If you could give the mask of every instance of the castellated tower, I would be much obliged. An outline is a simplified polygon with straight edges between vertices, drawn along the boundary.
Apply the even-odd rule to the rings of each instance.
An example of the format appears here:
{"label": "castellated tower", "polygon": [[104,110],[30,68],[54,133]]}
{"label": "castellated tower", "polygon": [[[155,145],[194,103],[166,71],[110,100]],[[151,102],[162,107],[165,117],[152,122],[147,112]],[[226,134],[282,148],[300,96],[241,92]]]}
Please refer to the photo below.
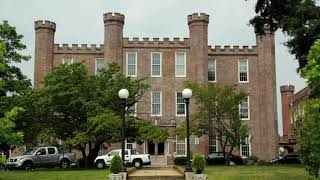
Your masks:
{"label": "castellated tower", "polygon": [[103,18],[104,22],[105,31],[104,34],[104,43],[105,49],[104,54],[104,58],[107,63],[114,62],[118,63],[120,65],[120,69],[123,70],[123,31],[124,19],[125,19],[124,15],[123,15],[119,13],[106,13]]}
{"label": "castellated tower", "polygon": [[291,123],[292,117],[291,110],[290,106],[292,98],[294,94],[295,89],[294,86],[290,85],[280,86],[281,97],[282,105],[282,113],[283,131],[283,135],[286,136],[291,137],[291,131],[290,126],[291,128]]}
{"label": "castellated tower", "polygon": [[204,13],[197,14],[199,13],[195,13],[193,14],[188,16],[189,33],[190,39],[190,73],[192,76],[191,75],[190,79],[195,80],[199,80],[202,82],[207,82],[208,76],[208,67],[207,63],[208,59],[208,31],[209,15],[208,15]]}
{"label": "castellated tower", "polygon": [[34,22],[35,34],[35,61],[34,65],[35,70],[34,75],[34,87],[40,87],[43,80],[46,75],[52,70],[53,64],[53,56],[54,36],[56,28],[56,24],[53,22],[47,21],[43,21],[39,20],[41,21],[36,21]]}
{"label": "castellated tower", "polygon": [[[264,28],[264,34],[258,34],[256,31],[256,41],[258,52],[258,67],[257,65],[259,75],[258,77],[259,111],[260,121],[258,124],[260,131],[260,135],[259,137],[264,139],[255,139],[261,143],[259,151],[262,156],[265,156],[265,158],[261,157],[263,159],[267,159],[273,156],[277,153],[278,149],[277,142],[278,142],[277,113],[276,88],[276,79],[275,56],[275,52],[274,33],[270,29],[270,27],[266,26]],[[264,120],[266,122],[260,122]]]}

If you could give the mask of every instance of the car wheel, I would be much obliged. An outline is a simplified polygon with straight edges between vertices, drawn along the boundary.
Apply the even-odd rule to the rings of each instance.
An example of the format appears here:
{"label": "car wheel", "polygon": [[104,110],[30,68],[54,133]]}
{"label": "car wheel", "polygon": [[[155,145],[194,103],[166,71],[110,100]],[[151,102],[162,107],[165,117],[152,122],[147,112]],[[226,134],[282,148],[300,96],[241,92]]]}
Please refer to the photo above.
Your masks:
{"label": "car wheel", "polygon": [[63,159],[63,161],[62,159],[59,166],[61,167],[59,168],[63,168],[64,169],[69,167],[70,165],[69,160]]}
{"label": "car wheel", "polygon": [[105,164],[103,160],[98,160],[95,164],[96,168],[101,169],[103,169],[105,166]]}
{"label": "car wheel", "polygon": [[135,166],[133,167],[140,168],[141,168],[142,164],[141,160],[134,160],[133,164]]}
{"label": "car wheel", "polygon": [[25,170],[30,170],[34,169],[33,163],[29,161],[28,161],[26,162],[25,162],[23,167],[24,167]]}

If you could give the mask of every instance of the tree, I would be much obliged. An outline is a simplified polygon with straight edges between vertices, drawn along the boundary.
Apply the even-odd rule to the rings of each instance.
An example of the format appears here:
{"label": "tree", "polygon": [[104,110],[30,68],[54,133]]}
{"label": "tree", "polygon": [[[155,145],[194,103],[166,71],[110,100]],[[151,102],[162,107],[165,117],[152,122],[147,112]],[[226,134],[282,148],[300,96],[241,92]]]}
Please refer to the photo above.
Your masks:
{"label": "tree", "polygon": [[304,114],[301,115],[302,122],[301,125],[300,129],[301,133],[299,138],[298,139],[298,143],[300,147],[299,152],[302,161],[310,175],[314,175],[317,179],[319,177],[320,159],[320,103],[320,99],[312,99],[307,101],[306,101],[304,105],[303,106],[304,110]]}
{"label": "tree", "polygon": [[256,16],[249,21],[255,28],[259,33],[263,33],[263,27],[268,24],[273,32],[280,29],[291,38],[285,43],[289,49],[290,53],[295,55],[296,59],[299,61],[299,65],[298,72],[307,64],[307,58],[308,52],[310,48],[316,39],[320,38],[320,8],[314,0],[257,0],[255,8]]}
{"label": "tree", "polygon": [[[12,111],[10,110],[18,105],[16,103],[20,96],[21,95],[31,88],[31,82],[24,76],[19,68],[14,65],[23,61],[29,60],[30,56],[21,55],[19,51],[26,49],[26,45],[22,44],[21,40],[23,36],[17,33],[14,27],[10,26],[7,21],[3,21],[3,23],[0,23],[0,118],[3,118],[7,112]],[[0,148],[8,155],[8,152],[12,144],[3,142],[0,144]]]}
{"label": "tree", "polygon": [[[304,113],[298,116],[300,122],[300,136],[298,136],[299,152],[303,162],[305,164],[306,168],[310,175],[314,175],[317,179],[319,177],[320,159],[320,112],[320,99],[318,95],[312,99],[305,101],[302,107],[304,109]],[[306,66],[302,70],[302,76],[308,79],[308,84],[315,92],[319,93],[320,85],[320,40],[317,40],[311,48],[308,55],[308,62]]]}
{"label": "tree", "polygon": [[[73,64],[63,64],[56,67],[44,80],[44,87],[40,89],[36,89],[26,95],[22,101],[22,107],[26,107],[26,112],[21,117],[20,121],[29,124],[34,131],[39,132],[42,128],[44,131],[40,135],[43,141],[47,140],[51,141],[52,137],[60,139],[75,148],[80,150],[86,163],[86,167],[92,166],[102,144],[106,143],[108,144],[120,141],[120,122],[121,102],[118,96],[118,91],[123,88],[127,88],[130,93],[127,103],[127,117],[129,114],[129,110],[142,96],[149,86],[143,83],[144,79],[132,79],[124,75],[119,72],[119,66],[115,64],[109,64],[107,69],[102,69],[98,76],[89,75],[85,66],[81,63],[75,63]],[[140,120],[129,116],[126,120],[131,122],[127,124],[128,138],[138,139],[137,136],[142,134],[135,132],[145,132],[139,130]],[[155,127],[146,123],[154,132],[148,131],[148,133],[157,133],[163,131]],[[138,138],[143,139],[150,136]]]}
{"label": "tree", "polygon": [[[15,130],[15,124],[14,122],[17,115],[20,111],[24,111],[23,110],[22,108],[15,107],[10,111],[5,114],[5,117],[1,118],[0,119],[0,147],[6,147],[7,145],[11,145],[13,144],[17,145],[22,143],[23,141],[23,133]],[[4,149],[0,148],[0,151],[4,151],[8,150],[6,148]],[[5,144],[6,145],[4,146],[1,145]]]}
{"label": "tree", "polygon": [[[192,128],[193,133],[199,136],[204,135],[212,136],[215,135],[219,142],[223,152],[226,160],[226,164],[229,165],[230,155],[234,149],[234,148],[239,147],[242,142],[248,134],[248,125],[241,120],[239,113],[239,105],[246,96],[244,92],[237,90],[235,86],[225,86],[216,84],[212,84],[206,85],[192,82],[188,82],[187,85],[191,90],[192,88],[195,97],[198,110],[192,116]],[[186,132],[181,130],[177,130],[181,132]]]}

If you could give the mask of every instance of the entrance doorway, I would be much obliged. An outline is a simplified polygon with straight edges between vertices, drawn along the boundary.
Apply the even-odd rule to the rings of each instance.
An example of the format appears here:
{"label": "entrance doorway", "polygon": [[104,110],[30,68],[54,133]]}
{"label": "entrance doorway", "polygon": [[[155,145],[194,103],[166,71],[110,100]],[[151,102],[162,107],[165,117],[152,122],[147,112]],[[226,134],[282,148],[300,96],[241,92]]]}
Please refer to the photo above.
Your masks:
{"label": "entrance doorway", "polygon": [[146,152],[151,155],[164,155],[165,146],[164,143],[155,143],[151,141],[150,141],[148,142],[147,143]]}

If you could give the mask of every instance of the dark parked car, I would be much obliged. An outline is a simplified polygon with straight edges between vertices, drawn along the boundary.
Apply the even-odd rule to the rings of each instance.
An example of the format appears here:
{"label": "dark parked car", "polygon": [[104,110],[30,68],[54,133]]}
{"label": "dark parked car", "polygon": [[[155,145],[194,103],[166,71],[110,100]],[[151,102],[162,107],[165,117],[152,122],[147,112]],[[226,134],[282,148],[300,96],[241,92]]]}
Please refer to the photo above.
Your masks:
{"label": "dark parked car", "polygon": [[[206,158],[206,160],[207,164],[212,165],[222,165],[226,164],[224,157],[223,152],[212,152],[214,153],[210,153]],[[241,165],[243,164],[243,160],[241,156],[232,155],[231,153],[230,164],[231,165]]]}
{"label": "dark parked car", "polygon": [[290,153],[282,157],[280,157],[276,159],[271,160],[270,163],[275,164],[301,164],[301,162],[298,154],[296,153]]}

